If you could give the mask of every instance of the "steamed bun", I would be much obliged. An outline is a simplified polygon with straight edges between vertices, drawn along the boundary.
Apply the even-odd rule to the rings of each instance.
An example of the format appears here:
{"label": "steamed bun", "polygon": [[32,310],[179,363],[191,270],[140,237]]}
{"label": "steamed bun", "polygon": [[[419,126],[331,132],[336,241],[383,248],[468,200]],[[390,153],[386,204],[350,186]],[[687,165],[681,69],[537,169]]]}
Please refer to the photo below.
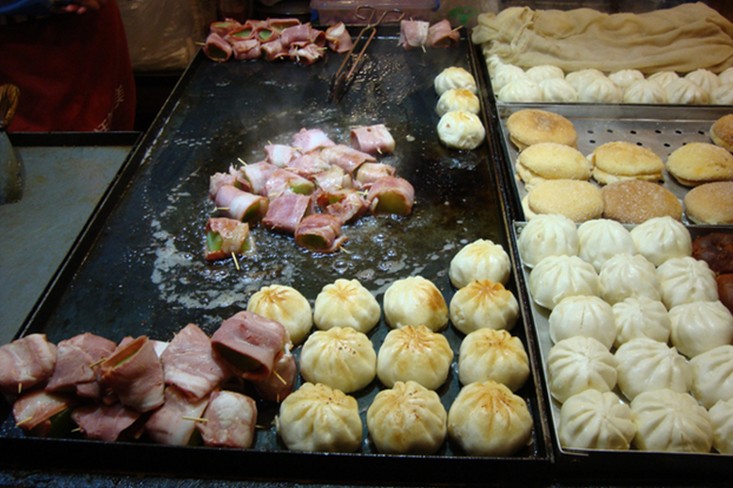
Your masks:
{"label": "steamed bun", "polygon": [[574,336],[558,342],[550,349],[547,360],[548,379],[551,395],[561,403],[576,394],[589,389],[597,390],[603,392],[612,391],[617,383],[617,362],[614,356],[607,347],[591,337],[581,336]]}
{"label": "steamed bun", "polygon": [[561,407],[558,432],[561,445],[567,448],[614,450],[628,450],[636,432],[636,426],[633,421],[630,407],[619,399],[615,393],[607,391],[603,392],[595,390],[585,390],[570,397]]}
{"label": "steamed bun", "polygon": [[276,421],[277,432],[287,448],[296,451],[319,452],[354,452],[360,447],[363,428],[356,399],[328,386],[321,384],[304,383],[300,388],[291,394],[281,403]]}
{"label": "steamed bun", "polygon": [[359,390],[367,386],[376,377],[376,368],[377,356],[371,341],[365,334],[348,327],[336,327],[323,331],[317,331],[310,335],[302,347],[300,358],[300,372],[306,381],[314,383],[322,383],[347,393]]}
{"label": "steamed bun", "polygon": [[442,329],[448,323],[448,307],[440,291],[434,283],[421,276],[413,276],[397,280],[388,287],[383,297],[383,309],[386,321],[389,326],[394,328],[409,325],[424,325],[435,331]]}
{"label": "steamed bun", "polygon": [[456,66],[451,66],[441,71],[434,79],[434,87],[437,94],[441,95],[449,89],[462,88],[470,90],[474,93],[478,93],[476,82],[472,74],[464,68]]}
{"label": "steamed bun", "polygon": [[366,420],[369,434],[377,450],[382,453],[401,454],[433,454],[442,446],[447,434],[447,413],[436,393],[413,381],[399,382],[394,383],[393,388],[380,391],[375,397],[367,411]]}
{"label": "steamed bun", "polygon": [[485,129],[480,119],[476,114],[463,110],[454,110],[444,114],[440,119],[438,123],[437,130],[440,141],[450,148],[462,150],[472,150],[478,147],[484,140],[486,133]]}
{"label": "steamed bun", "polygon": [[524,399],[514,394],[504,385],[491,381],[470,383],[460,390],[448,412],[448,431],[450,438],[468,454],[474,456],[510,456],[529,443],[533,425],[532,416]]}
{"label": "steamed bun", "polygon": [[477,239],[461,248],[451,261],[449,268],[449,277],[453,285],[457,288],[461,288],[476,280],[484,279],[506,284],[510,276],[511,264],[509,256],[502,246],[487,239]]}
{"label": "steamed bun", "polygon": [[482,328],[501,329],[511,330],[516,323],[519,313],[518,303],[512,292],[508,290],[500,283],[496,283],[489,280],[476,280],[457,291],[451,299],[449,311],[452,324],[459,330],[465,334]]}
{"label": "steamed bun", "polygon": [[323,287],[321,291],[316,298],[314,306],[314,322],[317,328],[323,330],[335,327],[350,327],[366,334],[378,324],[381,316],[381,309],[375,297],[357,280],[336,279],[336,281]]}
{"label": "steamed bun", "polygon": [[520,339],[503,330],[485,329],[480,329],[468,334],[461,342],[458,363],[459,380],[464,385],[472,382],[492,380],[505,385],[512,391],[516,391],[523,386],[529,375],[529,361],[527,353]]}
{"label": "steamed bun", "polygon": [[250,297],[247,306],[247,310],[276,321],[283,325],[288,332],[291,340],[295,344],[300,344],[312,328],[313,322],[311,307],[307,299],[298,291],[291,287],[278,284],[264,287]]}
{"label": "steamed bun", "polygon": [[379,350],[377,361],[377,374],[381,382],[388,387],[392,387],[397,381],[414,381],[429,389],[434,390],[440,387],[447,379],[453,358],[453,351],[446,337],[423,326],[405,326],[400,328],[391,330],[386,336]]}
{"label": "steamed bun", "polygon": [[673,347],[669,347],[664,343],[659,342],[646,338],[635,338],[621,345],[615,352],[615,357],[617,361],[618,385],[621,392],[629,399],[633,399],[642,393],[665,388],[678,392],[688,392],[692,381],[692,373],[686,359]]}
{"label": "steamed bun", "polygon": [[633,442],[634,446],[641,450],[650,451],[707,453],[711,451],[713,440],[713,432],[711,419],[706,409],[697,403],[690,394],[664,389],[642,393],[631,402],[632,417],[637,427],[637,433]]}

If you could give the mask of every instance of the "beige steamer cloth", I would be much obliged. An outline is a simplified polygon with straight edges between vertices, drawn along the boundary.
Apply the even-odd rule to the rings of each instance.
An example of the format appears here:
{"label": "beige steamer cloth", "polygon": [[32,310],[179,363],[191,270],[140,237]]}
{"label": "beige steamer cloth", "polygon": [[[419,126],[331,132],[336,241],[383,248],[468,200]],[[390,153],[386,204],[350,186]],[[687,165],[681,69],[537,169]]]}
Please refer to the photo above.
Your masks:
{"label": "beige steamer cloth", "polygon": [[557,66],[568,72],[589,68],[610,72],[622,69],[637,69],[647,74],[663,71],[689,72],[703,67],[717,73],[733,65],[733,24],[711,8],[700,2],[640,14],[624,13],[608,14],[587,8],[568,10],[535,10],[525,7],[510,7],[498,13],[484,13],[478,16],[478,25],[471,31],[474,44],[481,45],[486,56],[496,54],[505,62],[525,68],[547,64]]}

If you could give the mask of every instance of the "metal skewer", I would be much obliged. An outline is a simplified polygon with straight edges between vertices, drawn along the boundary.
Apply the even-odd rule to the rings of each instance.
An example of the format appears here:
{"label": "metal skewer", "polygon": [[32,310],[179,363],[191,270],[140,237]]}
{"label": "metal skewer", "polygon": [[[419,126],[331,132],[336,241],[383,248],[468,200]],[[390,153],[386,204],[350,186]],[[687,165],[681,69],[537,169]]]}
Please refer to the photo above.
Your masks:
{"label": "metal skewer", "polygon": [[[398,9],[385,10],[377,18],[377,10],[368,5],[361,5],[356,8],[356,17],[361,20],[365,20],[366,24],[353,42],[352,48],[348,52],[344,58],[339,68],[333,76],[331,81],[330,92],[330,100],[334,102],[339,102],[343,97],[351,84],[363,61],[364,54],[375,36],[376,36],[377,28],[388,16],[393,17],[389,21],[394,22],[398,22],[402,20],[405,13]],[[357,48],[359,49],[357,54],[355,54]]]}

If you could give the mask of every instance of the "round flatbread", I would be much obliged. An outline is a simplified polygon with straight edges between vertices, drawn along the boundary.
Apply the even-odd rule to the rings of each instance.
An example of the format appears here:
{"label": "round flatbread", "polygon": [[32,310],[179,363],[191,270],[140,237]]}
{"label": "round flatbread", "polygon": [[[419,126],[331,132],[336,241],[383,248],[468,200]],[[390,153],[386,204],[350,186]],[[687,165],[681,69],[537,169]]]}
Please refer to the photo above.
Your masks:
{"label": "round flatbread", "polygon": [[691,189],[684,197],[685,212],[689,220],[696,224],[711,224],[715,225],[726,224],[733,224],[733,181],[726,181],[724,182],[715,182],[703,184]]}
{"label": "round flatbread", "polygon": [[666,165],[668,171],[677,181],[686,186],[694,186],[713,181],[720,181],[733,180],[733,155],[724,148],[709,143],[691,142],[677,149],[669,155]]}
{"label": "round flatbread", "polygon": [[727,114],[716,120],[712,125],[709,131],[710,137],[713,143],[733,153],[733,114]]}
{"label": "round flatbread", "polygon": [[589,157],[593,165],[593,178],[601,184],[608,184],[627,179],[637,179],[649,181],[663,181],[664,162],[658,155],[648,148],[624,141],[613,141],[597,147]]}
{"label": "round flatbread", "polygon": [[522,109],[509,116],[506,122],[506,126],[510,136],[510,140],[521,150],[533,144],[544,142],[555,142],[575,147],[577,143],[577,132],[572,122],[563,116],[552,112],[536,109]]}
{"label": "round flatbread", "polygon": [[603,217],[624,223],[633,224],[639,224],[655,217],[669,216],[680,221],[682,217],[682,205],[676,196],[668,189],[659,184],[641,180],[632,179],[621,181],[604,186],[602,192],[604,207]]}
{"label": "round flatbread", "polygon": [[528,185],[533,185],[548,179],[565,179],[588,180],[591,175],[592,166],[586,157],[579,151],[573,147],[553,142],[545,142],[529,146],[518,155],[516,167],[518,176]]}
{"label": "round flatbread", "polygon": [[576,222],[582,222],[601,217],[603,212],[603,200],[600,188],[592,183],[585,181],[562,179],[556,180],[546,180],[533,187],[527,195],[527,204],[532,213],[539,214],[561,214]]}

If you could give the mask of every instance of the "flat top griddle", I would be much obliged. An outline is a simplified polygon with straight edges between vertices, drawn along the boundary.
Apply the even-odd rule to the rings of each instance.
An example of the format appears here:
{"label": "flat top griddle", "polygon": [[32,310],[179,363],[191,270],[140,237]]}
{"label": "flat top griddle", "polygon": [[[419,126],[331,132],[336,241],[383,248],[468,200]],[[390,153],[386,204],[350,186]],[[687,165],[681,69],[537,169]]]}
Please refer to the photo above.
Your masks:
{"label": "flat top griddle", "polygon": [[[447,66],[462,66],[476,73],[482,90],[486,90],[476,66],[476,54],[465,35],[458,46],[449,49],[405,50],[398,46],[397,29],[382,28],[371,45],[364,65],[340,104],[328,103],[328,85],[342,58],[332,53],[312,66],[266,61],[213,63],[199,52],[127,165],[124,173],[66,265],[56,285],[44,297],[21,333],[44,332],[53,343],[87,331],[118,341],[126,336],[145,335],[165,341],[191,321],[211,335],[224,319],[245,308],[249,297],[264,285],[279,284],[295,287],[312,303],[323,287],[339,278],[357,279],[381,301],[385,290],[395,280],[418,274],[435,282],[448,303],[454,293],[448,277],[449,262],[462,246],[482,237],[507,246],[508,230],[489,140],[472,152],[448,150],[438,140],[433,79]],[[264,146],[269,143],[287,143],[300,128],[322,128],[335,142],[348,143],[352,126],[385,123],[397,142],[394,154],[379,160],[393,165],[416,189],[416,203],[411,216],[368,216],[342,229],[349,238],[345,253],[319,254],[298,247],[292,238],[255,227],[256,255],[239,260],[239,271],[230,259],[213,264],[203,261],[204,226],[215,207],[208,199],[209,176],[243,160],[252,163],[264,159]],[[293,479],[427,480],[488,479],[482,468],[497,462],[505,475],[520,470],[527,476],[541,476],[551,455],[536,366],[532,365],[533,374],[519,394],[527,400],[536,423],[530,445],[511,458],[478,458],[464,455],[448,442],[435,456],[393,456],[377,454],[364,431],[362,448],[355,454],[296,453],[285,450],[271,425],[277,406],[260,404],[258,437],[252,450],[183,448],[140,443],[103,443],[74,439],[29,439],[15,426],[6,406],[0,432],[0,443],[13,447],[13,461],[24,465],[46,452],[42,465],[96,466],[133,471],[211,472]],[[438,392],[447,408],[459,389],[456,364],[461,334],[451,326],[443,331],[456,353],[448,382]],[[356,395],[362,415],[380,388],[377,380]],[[369,336],[377,349],[389,329],[383,320]],[[521,338],[532,356],[533,346],[520,318],[512,333]]]}

